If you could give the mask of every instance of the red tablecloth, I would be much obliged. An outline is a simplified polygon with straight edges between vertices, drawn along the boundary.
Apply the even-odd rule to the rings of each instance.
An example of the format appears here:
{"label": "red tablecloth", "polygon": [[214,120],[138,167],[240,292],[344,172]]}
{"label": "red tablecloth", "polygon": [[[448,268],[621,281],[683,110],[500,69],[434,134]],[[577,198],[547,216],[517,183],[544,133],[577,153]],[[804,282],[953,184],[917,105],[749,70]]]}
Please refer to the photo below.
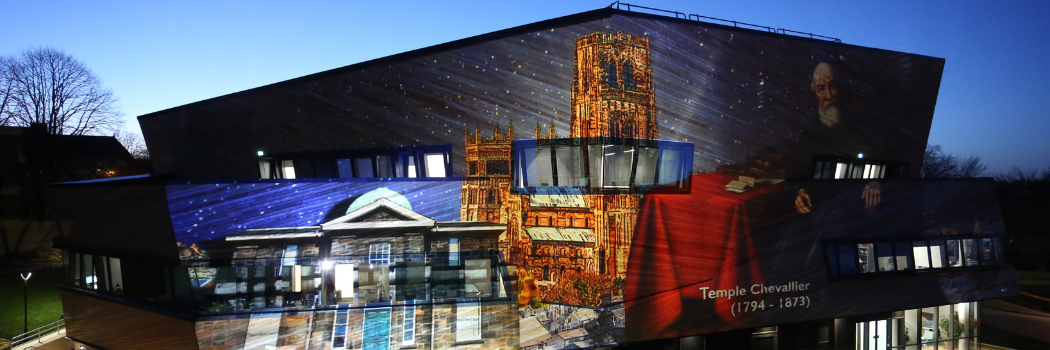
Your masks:
{"label": "red tablecloth", "polygon": [[[727,192],[724,185],[739,177],[733,175],[712,173],[695,175],[691,179],[691,193],[687,195],[655,194],[646,195],[641,206],[628,264],[625,295],[627,341],[683,336],[697,333],[698,328],[729,326],[735,318],[731,314],[731,304],[736,301],[718,297],[714,302],[704,299],[700,287],[708,287],[713,290],[741,287],[747,288],[762,281],[749,226],[753,215],[758,215],[777,185],[760,185],[743,193]],[[719,317],[710,320],[712,303]]]}

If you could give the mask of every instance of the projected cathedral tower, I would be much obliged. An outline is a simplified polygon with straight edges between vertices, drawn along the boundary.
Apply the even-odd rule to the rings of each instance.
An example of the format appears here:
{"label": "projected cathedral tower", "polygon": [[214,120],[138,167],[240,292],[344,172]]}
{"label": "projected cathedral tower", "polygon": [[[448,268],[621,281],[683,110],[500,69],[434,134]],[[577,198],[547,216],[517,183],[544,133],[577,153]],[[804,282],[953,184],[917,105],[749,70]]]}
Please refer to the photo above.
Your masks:
{"label": "projected cathedral tower", "polygon": [[[510,192],[511,144],[515,136],[512,124],[504,135],[498,127],[491,138],[483,137],[480,128],[465,132],[468,179],[462,186],[461,221],[488,220],[507,224],[507,231],[499,242],[507,260],[527,270],[538,280],[559,282],[566,273],[591,273],[624,279],[638,208],[638,194],[600,194],[551,196],[515,194]],[[658,138],[648,38],[619,32],[611,33],[598,32],[577,38],[575,44],[575,61],[571,103],[570,138]],[[541,139],[558,137],[552,127],[545,132],[537,125],[534,138]]]}
{"label": "projected cathedral tower", "polygon": [[574,77],[571,103],[572,113],[569,138],[618,137],[658,139],[658,132],[655,117],[655,94],[652,84],[648,38],[618,32],[614,33],[595,33],[576,38]]}

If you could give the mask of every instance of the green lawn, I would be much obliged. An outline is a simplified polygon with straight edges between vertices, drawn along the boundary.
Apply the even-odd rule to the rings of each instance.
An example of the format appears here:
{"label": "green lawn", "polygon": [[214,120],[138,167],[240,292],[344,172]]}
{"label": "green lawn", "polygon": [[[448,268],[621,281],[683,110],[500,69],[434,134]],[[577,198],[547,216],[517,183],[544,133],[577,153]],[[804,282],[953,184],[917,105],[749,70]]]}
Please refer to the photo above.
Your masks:
{"label": "green lawn", "polygon": [[[30,330],[58,320],[63,313],[58,286],[64,282],[64,272],[60,267],[35,271],[29,281],[28,296],[28,305],[29,319],[28,326]],[[0,338],[9,339],[14,336],[23,333],[24,322],[23,315],[23,282],[18,273],[0,276]]]}

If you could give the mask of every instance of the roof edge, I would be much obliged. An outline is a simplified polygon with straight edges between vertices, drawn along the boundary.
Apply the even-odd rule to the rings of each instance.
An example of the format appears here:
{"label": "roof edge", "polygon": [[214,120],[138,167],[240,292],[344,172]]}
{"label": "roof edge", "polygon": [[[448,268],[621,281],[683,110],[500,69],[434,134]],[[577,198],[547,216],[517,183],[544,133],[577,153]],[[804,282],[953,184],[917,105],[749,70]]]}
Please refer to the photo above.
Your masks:
{"label": "roof edge", "polygon": [[615,14],[630,13],[626,11],[609,8],[601,8],[593,10],[527,24],[482,34],[382,57],[306,75],[253,88],[206,99],[141,115],[136,118],[139,122],[193,106],[271,89],[332,75],[355,69],[360,69],[391,62],[459,48],[485,41],[500,39],[534,31],[541,28],[549,28],[555,26],[564,26],[606,18],[610,18]]}
{"label": "roof edge", "polygon": [[141,115],[135,118],[140,122],[197,105],[218,101],[225,98],[233,98],[333,75],[352,70],[364,68],[459,48],[486,41],[501,39],[546,28],[565,26],[607,18],[611,18],[615,15],[628,17],[675,22],[759,35],[783,37],[802,41],[817,42],[830,45],[840,45],[858,49],[907,55],[944,61],[944,58],[892,50],[876,48],[787,34],[774,33],[753,29],[650,13],[622,10],[610,7],[597,9],[499,30],[391,55],[377,58],[331,69],[269,84],[181,105]]}

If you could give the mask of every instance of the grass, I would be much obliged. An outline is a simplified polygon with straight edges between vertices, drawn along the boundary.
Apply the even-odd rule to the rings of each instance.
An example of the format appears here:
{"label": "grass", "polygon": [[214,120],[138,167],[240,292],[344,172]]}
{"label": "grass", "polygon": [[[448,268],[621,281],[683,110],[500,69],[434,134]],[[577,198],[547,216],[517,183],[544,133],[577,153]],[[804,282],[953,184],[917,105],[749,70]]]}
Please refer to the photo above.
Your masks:
{"label": "grass", "polygon": [[[65,274],[62,268],[52,268],[35,271],[29,281],[28,290],[28,326],[30,330],[57,321],[63,313],[58,286],[64,283]],[[24,322],[23,315],[23,282],[18,273],[0,276],[0,338],[8,339],[23,333]]]}

